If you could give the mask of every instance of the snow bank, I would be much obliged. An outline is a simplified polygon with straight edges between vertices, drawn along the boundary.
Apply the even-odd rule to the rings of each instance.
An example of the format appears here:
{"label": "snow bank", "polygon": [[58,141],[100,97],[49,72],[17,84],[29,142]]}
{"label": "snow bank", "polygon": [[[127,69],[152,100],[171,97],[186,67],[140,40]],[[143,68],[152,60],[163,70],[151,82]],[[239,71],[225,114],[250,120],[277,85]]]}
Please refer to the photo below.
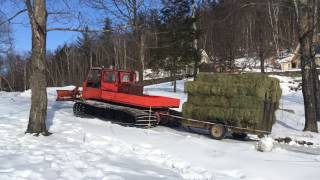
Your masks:
{"label": "snow bank", "polygon": [[[131,179],[194,179],[237,180],[241,179],[250,180],[298,180],[302,179],[317,180],[320,176],[319,167],[320,152],[318,148],[298,147],[293,150],[276,144],[272,151],[268,153],[260,153],[255,150],[255,141],[251,140],[245,141],[238,141],[227,138],[221,141],[214,140],[205,135],[186,132],[181,129],[172,129],[160,126],[152,129],[143,129],[124,127],[94,118],[77,118],[72,115],[72,102],[55,102],[55,88],[48,88],[48,119],[47,124],[52,135],[48,137],[36,137],[24,134],[27,126],[30,103],[30,92],[18,93],[0,93],[0,179],[21,179],[25,180],[42,179]],[[294,110],[294,114],[288,111],[277,111],[277,121],[273,128],[271,136],[280,137],[284,135],[296,138],[305,138],[316,143],[320,141],[319,134],[302,132],[303,124],[303,109],[301,92],[291,92],[288,87],[281,100],[283,108]],[[178,81],[177,93],[173,93],[171,84],[167,83],[145,87],[145,92],[149,94],[162,95],[181,98],[183,103],[187,97],[183,90],[184,81]],[[284,90],[292,78],[279,77]],[[306,149],[313,149],[312,153],[306,153]]]}

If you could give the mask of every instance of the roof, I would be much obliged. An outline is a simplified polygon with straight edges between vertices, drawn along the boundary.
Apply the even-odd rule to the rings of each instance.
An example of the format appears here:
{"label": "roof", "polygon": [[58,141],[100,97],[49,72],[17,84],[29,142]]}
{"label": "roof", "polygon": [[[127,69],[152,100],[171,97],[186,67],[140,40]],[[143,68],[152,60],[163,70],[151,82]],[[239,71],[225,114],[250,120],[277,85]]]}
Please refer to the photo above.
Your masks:
{"label": "roof", "polygon": [[287,63],[291,62],[294,58],[294,54],[289,54],[288,56],[281,59],[278,59],[278,62],[281,63]]}

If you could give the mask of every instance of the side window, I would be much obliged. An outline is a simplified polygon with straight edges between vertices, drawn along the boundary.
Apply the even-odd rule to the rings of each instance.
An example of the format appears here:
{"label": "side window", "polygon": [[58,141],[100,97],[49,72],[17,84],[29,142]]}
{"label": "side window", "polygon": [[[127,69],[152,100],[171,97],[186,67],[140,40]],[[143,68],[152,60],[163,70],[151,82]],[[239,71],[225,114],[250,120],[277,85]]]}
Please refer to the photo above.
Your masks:
{"label": "side window", "polygon": [[99,88],[100,86],[100,81],[101,77],[100,72],[101,74],[100,70],[90,70],[90,71],[87,77],[87,85],[88,87]]}
{"label": "side window", "polygon": [[121,82],[130,82],[130,74],[124,74],[122,77]]}
{"label": "side window", "polygon": [[111,83],[115,82],[115,76],[113,72],[107,72],[106,71],[105,76],[104,78],[105,82]]}

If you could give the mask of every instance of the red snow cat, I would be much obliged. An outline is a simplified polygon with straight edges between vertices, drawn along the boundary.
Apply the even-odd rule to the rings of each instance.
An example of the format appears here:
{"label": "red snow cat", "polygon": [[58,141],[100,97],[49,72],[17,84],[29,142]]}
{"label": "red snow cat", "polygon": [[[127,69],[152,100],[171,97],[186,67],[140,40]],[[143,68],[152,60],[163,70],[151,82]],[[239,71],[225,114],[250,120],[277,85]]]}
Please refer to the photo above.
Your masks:
{"label": "red snow cat", "polygon": [[[223,139],[227,132],[231,132],[234,137],[244,138],[247,133],[259,135],[269,134],[273,123],[275,118],[274,113],[277,103],[273,103],[269,106],[269,101],[263,102],[264,106],[263,116],[259,116],[258,120],[262,127],[260,128],[252,128],[247,125],[234,125],[225,119],[192,119],[194,117],[183,117],[182,113],[169,109],[172,108],[178,108],[180,104],[180,100],[178,99],[160,96],[152,96],[143,94],[143,85],[137,82],[135,72],[131,71],[118,70],[113,68],[108,68],[99,67],[95,68],[91,68],[85,80],[82,85],[82,91],[77,87],[72,90],[57,90],[57,101],[74,101],[73,110],[75,116],[84,116],[88,115],[102,118],[124,126],[131,126],[145,128],[154,127],[158,125],[176,126],[181,125],[187,129],[194,128],[207,129],[213,139]],[[198,110],[193,114],[206,116],[213,115],[208,112]],[[242,86],[238,88],[239,92],[249,91]],[[194,92],[200,89],[195,87]],[[233,78],[235,75],[227,76]],[[185,109],[187,114],[189,109]],[[276,83],[280,89],[279,83]]]}
{"label": "red snow cat", "polygon": [[117,70],[114,68],[109,68],[97,67],[95,68],[91,68],[85,80],[82,85],[82,91],[77,87],[72,90],[57,90],[57,101],[74,101],[73,111],[76,116],[92,115],[101,117],[111,119],[116,123],[127,126],[133,126],[145,128],[153,127],[159,124],[159,123],[164,124],[171,122],[165,114],[173,114],[169,108],[178,108],[180,104],[180,99],[158,96],[152,96],[143,94],[143,85],[136,81],[136,73],[132,71]]}

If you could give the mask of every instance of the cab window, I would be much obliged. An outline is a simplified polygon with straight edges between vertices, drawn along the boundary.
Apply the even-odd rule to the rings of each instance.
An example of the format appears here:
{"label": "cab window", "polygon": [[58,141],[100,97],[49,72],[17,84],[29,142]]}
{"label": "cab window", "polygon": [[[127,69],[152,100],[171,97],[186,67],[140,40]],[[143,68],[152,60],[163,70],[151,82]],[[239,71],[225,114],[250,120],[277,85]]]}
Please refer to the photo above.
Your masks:
{"label": "cab window", "polygon": [[123,74],[121,81],[122,82],[130,82],[130,74]]}
{"label": "cab window", "polygon": [[106,72],[105,75],[104,79],[106,83],[107,82],[111,83],[115,82],[115,76],[113,72]]}
{"label": "cab window", "polygon": [[101,77],[100,75],[101,71],[99,70],[90,70],[90,71],[87,77],[87,87],[98,88],[100,87],[100,81]]}

